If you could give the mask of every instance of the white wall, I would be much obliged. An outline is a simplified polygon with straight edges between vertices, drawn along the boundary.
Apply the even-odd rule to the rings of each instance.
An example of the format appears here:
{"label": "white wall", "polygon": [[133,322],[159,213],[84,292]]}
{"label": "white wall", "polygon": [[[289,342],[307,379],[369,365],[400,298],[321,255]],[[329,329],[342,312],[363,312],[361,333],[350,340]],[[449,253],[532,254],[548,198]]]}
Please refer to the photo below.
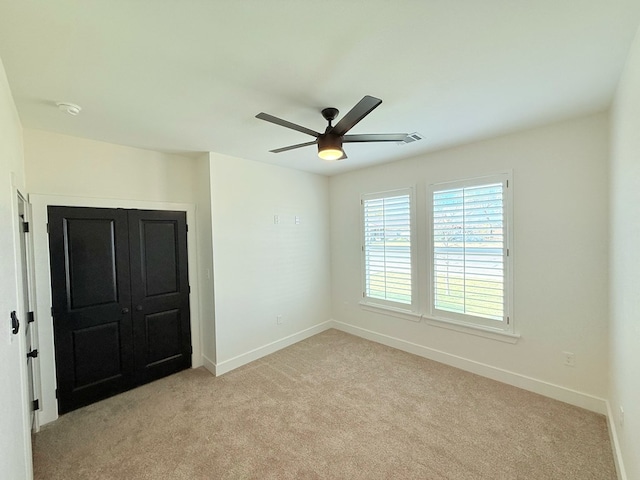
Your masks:
{"label": "white wall", "polygon": [[[345,323],[349,330],[457,366],[595,410],[603,412],[607,390],[608,353],[607,334],[608,282],[607,278],[608,212],[607,158],[608,154],[608,118],[606,114],[597,114],[389,164],[332,177],[330,182],[332,275],[332,311],[334,319]],[[516,344],[509,343],[363,310],[358,304],[362,294],[361,279],[360,194],[410,186],[416,186],[420,269],[419,280],[421,292],[427,292],[426,215],[426,186],[431,183],[468,178],[509,170],[513,172],[514,220],[514,313],[515,331],[522,336]],[[576,363],[574,368],[563,365],[563,351],[574,352]],[[422,312],[427,312],[425,295],[421,295]]]}
{"label": "white wall", "polygon": [[[612,142],[610,191],[611,195],[611,226],[610,255],[611,259],[610,318],[610,349],[611,353],[610,368],[610,401],[619,448],[628,479],[640,479],[640,33],[638,33],[630,53],[624,74],[621,79],[612,110]],[[624,425],[619,424],[619,406],[624,408]]]}
{"label": "white wall", "polygon": [[[307,334],[315,333],[330,317],[330,292],[328,182],[326,177],[222,155],[211,154],[211,190],[212,200],[216,342],[216,371],[220,373],[257,358]],[[282,315],[282,324],[277,324],[277,315]],[[280,222],[274,223],[275,214]],[[300,224],[294,223],[297,215]]]}
{"label": "white wall", "polygon": [[164,202],[195,203],[196,195],[193,184],[193,159],[178,155],[128,147],[31,129],[24,129],[24,139],[27,185],[30,193],[100,198],[112,198]]}
{"label": "white wall", "polygon": [[216,357],[215,340],[215,322],[213,276],[212,218],[211,213],[210,164],[208,152],[195,160],[194,176],[194,182],[196,197],[197,211],[198,275],[200,287],[200,312],[203,355],[210,362],[214,362]]}
{"label": "white wall", "polygon": [[[127,147],[35,130],[24,129],[24,140],[27,186],[33,206],[32,227],[36,273],[37,319],[38,323],[42,398],[39,419],[44,424],[57,419],[57,403],[55,397],[55,363],[53,339],[53,325],[49,310],[51,304],[48,241],[46,230],[46,205],[76,205],[96,207],[182,210],[187,211],[189,260],[189,282],[193,290],[190,297],[193,353],[193,366],[202,365],[201,332],[199,317],[201,311],[210,311],[211,307],[200,305],[200,299],[209,297],[208,292],[200,292],[200,265],[198,259],[199,248],[210,249],[206,241],[198,242],[197,202],[203,198],[198,181],[197,160],[182,156]],[[204,193],[204,211],[208,209],[208,195]],[[210,229],[210,220],[203,228]]]}
{"label": "white wall", "polygon": [[[0,471],[3,478],[20,479],[28,479],[32,477],[31,459],[31,448],[27,406],[24,329],[24,316],[19,307],[18,286],[17,249],[16,234],[15,187],[24,192],[24,171],[22,141],[22,129],[11,94],[2,62],[0,60],[0,229],[3,233],[0,237],[0,272],[0,319],[0,424]],[[14,310],[19,312],[23,325],[18,335],[12,335],[10,328],[10,313]]]}

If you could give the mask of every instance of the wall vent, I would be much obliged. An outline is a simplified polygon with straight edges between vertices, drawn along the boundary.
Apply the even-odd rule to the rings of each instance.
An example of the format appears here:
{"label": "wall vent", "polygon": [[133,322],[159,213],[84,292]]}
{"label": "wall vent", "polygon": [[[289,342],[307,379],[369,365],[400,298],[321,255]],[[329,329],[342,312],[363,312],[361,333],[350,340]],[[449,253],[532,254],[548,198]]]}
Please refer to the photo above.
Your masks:
{"label": "wall vent", "polygon": [[402,145],[412,143],[416,141],[423,140],[424,136],[416,132],[407,135],[403,141],[397,144]]}

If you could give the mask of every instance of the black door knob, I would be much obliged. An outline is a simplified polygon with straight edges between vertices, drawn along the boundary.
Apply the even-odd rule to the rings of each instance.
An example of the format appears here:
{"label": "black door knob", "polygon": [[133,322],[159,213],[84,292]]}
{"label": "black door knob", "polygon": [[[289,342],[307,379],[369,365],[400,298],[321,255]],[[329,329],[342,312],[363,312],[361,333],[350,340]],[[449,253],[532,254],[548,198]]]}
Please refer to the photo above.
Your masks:
{"label": "black door knob", "polygon": [[140,311],[139,312],[143,310],[143,309],[142,305],[138,305],[135,307],[136,311]]}
{"label": "black door knob", "polygon": [[129,308],[125,307],[123,308],[122,308],[121,312],[123,313],[121,314],[125,314],[129,313]]}

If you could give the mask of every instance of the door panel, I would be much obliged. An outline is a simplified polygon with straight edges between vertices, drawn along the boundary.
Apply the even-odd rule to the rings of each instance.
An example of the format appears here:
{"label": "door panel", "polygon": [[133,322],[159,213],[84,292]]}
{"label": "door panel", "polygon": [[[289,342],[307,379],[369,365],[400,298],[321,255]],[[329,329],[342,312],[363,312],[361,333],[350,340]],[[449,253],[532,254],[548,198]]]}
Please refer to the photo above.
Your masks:
{"label": "door panel", "polygon": [[63,413],[131,388],[134,380],[133,335],[131,322],[130,303],[128,225],[126,211],[120,210],[67,207],[48,207],[54,324],[59,411]]}
{"label": "door panel", "polygon": [[115,249],[115,223],[113,219],[80,219],[64,218],[65,243],[67,283],[69,285],[68,300],[71,309],[74,309],[117,302],[116,254]]}
{"label": "door panel", "polygon": [[49,224],[56,359],[59,411],[63,413],[191,366],[191,347],[186,237],[186,212],[176,212],[68,207],[49,207]]}
{"label": "door panel", "polygon": [[181,345],[181,325],[180,310],[173,309],[149,315],[145,315],[145,335],[148,342],[147,361],[149,366],[181,354],[182,350]]}
{"label": "door panel", "polygon": [[120,354],[121,343],[120,338],[120,330],[118,322],[112,322],[73,331],[73,345],[75,373],[74,378],[74,388],[78,389],[90,386],[108,379],[113,379],[121,375],[122,369]]}
{"label": "door panel", "polygon": [[189,304],[189,294],[186,240],[186,213],[179,212],[130,210],[129,215],[129,225],[134,336],[136,348],[135,357],[137,381],[143,383],[189,367],[191,366],[191,354]]}
{"label": "door panel", "polygon": [[[175,222],[171,221],[160,222],[156,221],[140,220],[140,225],[142,269],[141,268],[142,281],[145,287],[145,296],[150,297],[179,292],[179,273],[177,269],[178,262],[176,257],[177,251],[177,234]],[[152,244],[149,240],[154,239]]]}

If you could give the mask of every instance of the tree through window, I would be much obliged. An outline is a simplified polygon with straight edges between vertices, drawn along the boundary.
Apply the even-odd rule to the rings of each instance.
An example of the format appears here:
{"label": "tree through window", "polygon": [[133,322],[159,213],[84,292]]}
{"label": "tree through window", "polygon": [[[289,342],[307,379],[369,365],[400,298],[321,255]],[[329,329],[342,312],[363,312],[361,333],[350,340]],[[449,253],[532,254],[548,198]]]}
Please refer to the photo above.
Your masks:
{"label": "tree through window", "polygon": [[436,316],[502,328],[498,322],[508,325],[506,269],[508,257],[507,238],[506,196],[507,180],[506,175],[470,181],[435,185],[432,190],[432,313]]}

